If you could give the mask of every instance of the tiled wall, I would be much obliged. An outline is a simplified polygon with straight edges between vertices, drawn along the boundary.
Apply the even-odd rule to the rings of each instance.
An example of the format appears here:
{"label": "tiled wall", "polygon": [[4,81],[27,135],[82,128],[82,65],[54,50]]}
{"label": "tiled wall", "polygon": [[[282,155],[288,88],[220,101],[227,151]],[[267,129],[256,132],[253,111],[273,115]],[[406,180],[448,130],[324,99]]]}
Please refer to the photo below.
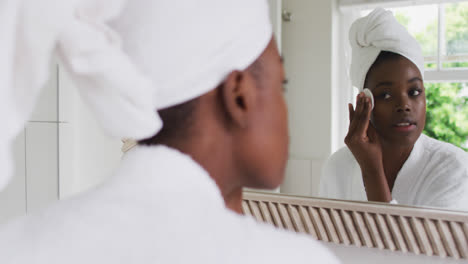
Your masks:
{"label": "tiled wall", "polygon": [[13,180],[5,190],[0,193],[0,224],[13,217],[37,210],[59,199],[63,199],[91,188],[106,179],[111,173],[121,158],[120,140],[108,138],[99,126],[93,116],[82,102],[76,88],[63,67],[54,63],[50,70],[50,78],[47,84],[43,89],[33,114],[27,123],[23,132],[18,137],[14,145],[16,168]]}
{"label": "tiled wall", "polygon": [[317,197],[319,192],[319,186],[322,168],[324,163],[324,159],[307,159],[289,158],[287,166],[285,179],[280,189],[282,193],[297,195]]}
{"label": "tiled wall", "polygon": [[0,193],[0,223],[4,222],[11,217],[21,215],[27,212],[36,210],[58,199],[58,128],[59,124],[58,119],[58,83],[57,66],[54,64],[50,66],[51,72],[50,78],[48,82],[41,92],[40,98],[31,117],[24,130],[18,137],[14,145],[15,169],[14,178],[6,189]]}

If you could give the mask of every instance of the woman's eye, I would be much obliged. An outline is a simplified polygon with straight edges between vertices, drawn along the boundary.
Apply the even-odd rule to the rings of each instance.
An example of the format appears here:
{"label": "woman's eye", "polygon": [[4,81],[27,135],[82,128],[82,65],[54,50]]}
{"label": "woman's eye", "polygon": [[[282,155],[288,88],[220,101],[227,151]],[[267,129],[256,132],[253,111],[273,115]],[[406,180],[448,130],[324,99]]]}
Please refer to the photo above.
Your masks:
{"label": "woman's eye", "polygon": [[417,89],[412,90],[410,92],[410,96],[417,96],[421,94],[421,91]]}
{"label": "woman's eye", "polygon": [[383,96],[382,97],[385,99],[389,99],[391,97],[389,93],[385,93],[381,95]]}

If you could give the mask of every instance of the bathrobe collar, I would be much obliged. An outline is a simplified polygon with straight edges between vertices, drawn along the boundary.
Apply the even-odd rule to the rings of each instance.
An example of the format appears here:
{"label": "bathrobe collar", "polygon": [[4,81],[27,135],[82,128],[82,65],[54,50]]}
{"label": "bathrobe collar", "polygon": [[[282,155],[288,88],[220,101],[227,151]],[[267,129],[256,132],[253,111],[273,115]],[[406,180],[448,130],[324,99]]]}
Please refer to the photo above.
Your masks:
{"label": "bathrobe collar", "polygon": [[221,208],[225,207],[223,198],[219,189],[215,182],[209,175],[207,171],[203,168],[188,155],[177,150],[163,145],[149,146],[141,146],[139,145],[128,152],[124,156],[119,170],[113,180],[117,184],[123,183],[127,184],[138,185],[141,189],[141,193],[146,193],[153,199],[158,199],[163,194],[185,196],[183,197],[193,196],[198,201],[202,200],[209,203],[213,206]]}

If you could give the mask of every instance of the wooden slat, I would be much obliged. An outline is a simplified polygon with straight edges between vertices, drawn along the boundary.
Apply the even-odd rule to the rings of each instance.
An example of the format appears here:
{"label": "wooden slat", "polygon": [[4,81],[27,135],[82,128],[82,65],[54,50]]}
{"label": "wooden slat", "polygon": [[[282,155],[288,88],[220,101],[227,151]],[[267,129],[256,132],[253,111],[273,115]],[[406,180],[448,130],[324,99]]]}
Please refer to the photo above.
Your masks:
{"label": "wooden slat", "polygon": [[458,251],[457,251],[463,258],[467,258],[468,250],[468,245],[466,237],[464,234],[462,226],[458,223],[454,222],[451,222],[450,225],[455,242],[457,246]]}
{"label": "wooden slat", "polygon": [[302,219],[307,233],[309,234],[316,239],[319,239],[319,237],[315,228],[307,211],[306,207],[302,206],[299,206],[299,214],[300,214]]}
{"label": "wooden slat", "polygon": [[[468,241],[468,220],[459,224],[463,225],[462,226],[465,240],[463,241]],[[462,253],[464,254],[460,254],[466,258],[468,258],[468,249],[465,248],[468,247],[468,244],[466,243],[464,243],[463,246],[460,246],[460,253],[464,252]],[[461,233],[460,235],[462,235]]]}
{"label": "wooden slat", "polygon": [[260,207],[260,211],[262,215],[265,222],[268,223],[272,225],[274,225],[274,224],[269,208],[267,204],[267,202],[259,202]]}
{"label": "wooden slat", "polygon": [[340,242],[340,240],[336,230],[334,226],[330,216],[329,211],[323,208],[319,208],[319,212],[322,219],[325,227],[329,236],[330,237],[332,242],[339,244]]}
{"label": "wooden slat", "polygon": [[430,243],[425,231],[423,224],[422,224],[420,219],[415,217],[411,217],[410,219],[410,223],[414,231],[415,236],[417,241],[419,245],[420,250],[424,253],[429,256],[433,256],[433,251]]}
{"label": "wooden slat", "polygon": [[384,249],[385,247],[379,232],[376,225],[375,220],[372,214],[366,213],[364,213],[364,218],[368,227],[369,231],[370,236],[371,235],[373,241],[375,246],[380,249]]}
{"label": "wooden slat", "polygon": [[443,242],[446,251],[448,255],[455,258],[459,258],[458,250],[457,250],[455,241],[454,240],[449,227],[448,223],[444,221],[437,221],[436,225],[441,235],[442,244]]}
{"label": "wooden slat", "polygon": [[403,235],[397,222],[397,220],[395,220],[395,217],[390,215],[386,215],[387,223],[388,221],[390,231],[394,239],[395,245],[398,249],[405,253],[408,252],[408,249]]}
{"label": "wooden slat", "polygon": [[249,200],[248,203],[253,216],[255,216],[253,217],[259,221],[263,221],[263,219],[260,210],[258,206],[258,202]]}
{"label": "wooden slat", "polygon": [[468,220],[465,222],[464,222],[461,224],[462,226],[465,239],[468,240]]}
{"label": "wooden slat", "polygon": [[334,224],[338,232],[337,231],[340,241],[346,245],[350,245],[351,243],[343,223],[340,212],[337,210],[331,209],[331,217]]}
{"label": "wooden slat", "polygon": [[326,231],[326,229],[323,224],[319,213],[317,209],[313,207],[309,207],[309,214],[311,217],[312,222],[316,228],[317,232],[318,230],[319,239],[325,241],[325,242],[329,242],[330,240]]}
{"label": "wooden slat", "polygon": [[414,235],[411,227],[407,218],[403,216],[401,216],[397,219],[399,219],[399,223],[404,236],[406,241],[407,241],[407,245],[410,251],[416,253],[414,254],[419,254],[422,252],[421,251]]}
{"label": "wooden slat", "polygon": [[248,201],[244,200],[242,202],[242,207],[244,214],[253,216],[251,211],[250,210],[248,203]]}
{"label": "wooden slat", "polygon": [[435,255],[437,255],[441,257],[445,257],[447,256],[447,252],[446,252],[443,244],[437,229],[435,223],[429,219],[425,219],[423,222],[424,226],[425,229],[429,239],[430,243]]}
{"label": "wooden slat", "polygon": [[466,239],[468,240],[468,221],[463,223],[462,223],[464,234]]}
{"label": "wooden slat", "polygon": [[273,221],[276,227],[283,228],[285,228],[284,227],[283,223],[279,214],[278,207],[276,203],[268,202],[268,206],[270,210],[270,212],[272,216]]}
{"label": "wooden slat", "polygon": [[382,236],[383,241],[386,248],[391,250],[392,251],[398,250],[393,240],[393,238],[389,230],[386,220],[384,216],[380,214],[377,214],[376,216],[376,220],[378,224],[378,227]]}
{"label": "wooden slat", "polygon": [[371,237],[363,219],[363,216],[359,213],[355,211],[353,211],[352,214],[354,220],[359,234],[364,245],[370,248],[374,247],[374,245]]}
{"label": "wooden slat", "polygon": [[287,207],[289,213],[293,223],[294,227],[296,231],[302,233],[306,233],[304,225],[296,207],[292,205],[288,204]]}
{"label": "wooden slat", "polygon": [[352,244],[358,247],[360,247],[363,245],[359,236],[359,232],[357,231],[353,220],[351,216],[351,213],[344,210],[342,210],[341,213],[344,224],[351,241]]}
{"label": "wooden slat", "polygon": [[279,212],[281,218],[283,222],[286,229],[292,231],[296,231],[293,225],[288,212],[285,205],[283,204],[278,204]]}

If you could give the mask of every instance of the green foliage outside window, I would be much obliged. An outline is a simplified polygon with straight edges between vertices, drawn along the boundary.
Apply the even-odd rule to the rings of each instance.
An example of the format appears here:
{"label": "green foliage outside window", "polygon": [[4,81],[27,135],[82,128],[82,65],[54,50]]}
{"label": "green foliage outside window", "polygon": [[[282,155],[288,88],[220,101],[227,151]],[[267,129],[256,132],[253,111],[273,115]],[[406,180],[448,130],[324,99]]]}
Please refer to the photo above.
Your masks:
{"label": "green foliage outside window", "polygon": [[[427,108],[426,125],[423,133],[433,138],[453,144],[462,148],[468,151],[468,96],[468,84],[464,83],[425,83],[427,104]],[[456,3],[446,5],[445,12],[445,29],[446,47],[447,55],[468,55],[468,3]],[[412,32],[421,45],[424,56],[434,56],[434,51],[437,51],[437,17],[427,25],[424,31],[420,32]],[[407,27],[412,17],[410,15],[397,11],[395,16],[400,23]],[[468,68],[468,62],[445,62],[442,67],[451,68]],[[426,69],[436,68],[435,63],[426,63]]]}
{"label": "green foliage outside window", "polygon": [[427,106],[426,121],[426,125],[423,133],[431,137],[443,141],[448,142],[467,150],[466,143],[468,136],[468,98],[464,96],[459,96],[460,92],[466,87],[464,83],[425,83],[426,92]]}

